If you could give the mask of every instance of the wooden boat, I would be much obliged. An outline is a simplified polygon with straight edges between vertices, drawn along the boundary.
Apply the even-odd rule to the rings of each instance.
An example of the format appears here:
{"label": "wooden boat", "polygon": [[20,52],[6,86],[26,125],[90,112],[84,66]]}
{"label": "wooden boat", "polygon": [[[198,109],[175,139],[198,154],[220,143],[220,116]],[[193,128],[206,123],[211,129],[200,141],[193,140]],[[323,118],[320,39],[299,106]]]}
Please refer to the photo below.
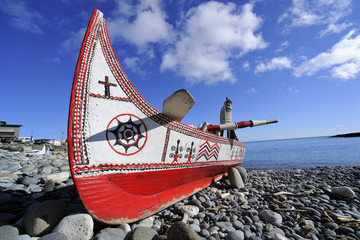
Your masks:
{"label": "wooden boat", "polygon": [[[242,164],[246,145],[234,139],[230,139],[183,124],[166,116],[155,109],[139,94],[125,74],[116,57],[110,42],[105,20],[102,13],[95,9],[92,15],[83,41],[76,68],[71,96],[68,126],[68,147],[71,170],[78,193],[88,211],[95,219],[111,224],[119,224],[125,222],[133,222],[151,215],[193,194],[207,186],[214,180],[218,180],[230,167]],[[254,125],[254,122],[247,122],[248,126]]]}

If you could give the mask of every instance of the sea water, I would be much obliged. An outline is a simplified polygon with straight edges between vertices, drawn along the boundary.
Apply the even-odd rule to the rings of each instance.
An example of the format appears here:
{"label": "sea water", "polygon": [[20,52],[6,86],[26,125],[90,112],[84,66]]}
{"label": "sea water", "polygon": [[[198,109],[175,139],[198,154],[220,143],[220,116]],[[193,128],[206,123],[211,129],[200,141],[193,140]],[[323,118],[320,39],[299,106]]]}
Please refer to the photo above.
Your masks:
{"label": "sea water", "polygon": [[329,166],[360,166],[360,137],[345,138],[315,137],[310,138],[305,138],[278,140],[251,142],[246,142],[246,150],[245,159],[242,166],[246,168],[309,168]]}

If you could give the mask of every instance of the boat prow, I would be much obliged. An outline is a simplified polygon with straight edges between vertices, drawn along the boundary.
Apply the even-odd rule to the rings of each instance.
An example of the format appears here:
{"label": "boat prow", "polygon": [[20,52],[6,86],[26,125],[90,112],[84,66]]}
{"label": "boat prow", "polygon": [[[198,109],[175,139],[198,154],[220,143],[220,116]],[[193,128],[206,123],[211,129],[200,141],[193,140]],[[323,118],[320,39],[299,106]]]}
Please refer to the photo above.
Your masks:
{"label": "boat prow", "polygon": [[118,61],[111,45],[107,30],[105,19],[100,11],[94,10],[83,41],[76,68],[71,96],[68,126],[68,145],[71,170],[78,193],[87,209],[96,219],[111,224],[119,224],[125,222],[133,222],[155,213],[191,195],[209,185],[212,181],[220,178],[231,167],[243,162],[245,151],[245,145],[237,140],[224,138],[214,134],[197,129],[165,116],[152,107],[136,90],[125,74]]}

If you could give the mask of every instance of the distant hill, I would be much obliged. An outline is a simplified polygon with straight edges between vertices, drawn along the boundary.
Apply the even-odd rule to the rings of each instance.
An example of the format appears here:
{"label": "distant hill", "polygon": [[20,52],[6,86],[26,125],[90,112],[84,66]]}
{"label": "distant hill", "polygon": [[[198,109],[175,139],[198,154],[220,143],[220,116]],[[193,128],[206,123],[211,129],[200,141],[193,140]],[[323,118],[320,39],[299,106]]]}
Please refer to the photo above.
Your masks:
{"label": "distant hill", "polygon": [[344,134],[340,134],[332,136],[330,137],[360,137],[360,132],[355,132],[357,133],[350,133]]}

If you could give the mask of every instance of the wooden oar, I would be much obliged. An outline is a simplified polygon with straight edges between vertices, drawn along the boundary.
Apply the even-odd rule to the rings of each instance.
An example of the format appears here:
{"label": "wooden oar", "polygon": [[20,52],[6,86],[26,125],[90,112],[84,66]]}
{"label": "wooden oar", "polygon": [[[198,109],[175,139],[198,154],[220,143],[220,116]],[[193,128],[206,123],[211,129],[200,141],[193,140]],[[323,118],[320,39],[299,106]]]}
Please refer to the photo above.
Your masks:
{"label": "wooden oar", "polygon": [[163,101],[162,112],[164,115],[174,120],[181,121],[189,111],[195,103],[194,99],[188,91],[184,89],[182,89],[175,92]]}

